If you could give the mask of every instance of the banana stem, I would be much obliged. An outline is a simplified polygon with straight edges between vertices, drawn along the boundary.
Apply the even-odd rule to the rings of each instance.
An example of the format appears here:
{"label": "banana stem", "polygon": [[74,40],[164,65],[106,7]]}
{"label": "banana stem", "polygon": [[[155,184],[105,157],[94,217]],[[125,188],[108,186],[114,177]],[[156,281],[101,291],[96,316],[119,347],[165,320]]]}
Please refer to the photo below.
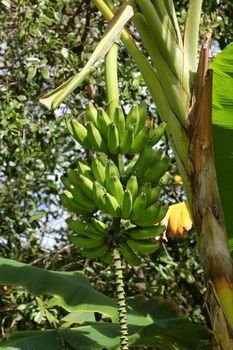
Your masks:
{"label": "banana stem", "polygon": [[123,350],[127,350],[129,349],[128,342],[128,332],[127,317],[126,304],[124,287],[123,274],[123,270],[120,253],[118,248],[114,248],[112,253],[113,255],[113,260],[114,264],[116,281],[117,285],[117,294],[118,310],[120,329],[120,349]]}
{"label": "banana stem", "polygon": [[118,47],[119,39],[117,42],[113,44],[113,45],[107,54],[105,58],[105,72],[106,90],[106,94],[108,109],[108,114],[111,120],[113,120],[115,109],[119,104],[119,95],[118,82],[117,67],[117,63]]}

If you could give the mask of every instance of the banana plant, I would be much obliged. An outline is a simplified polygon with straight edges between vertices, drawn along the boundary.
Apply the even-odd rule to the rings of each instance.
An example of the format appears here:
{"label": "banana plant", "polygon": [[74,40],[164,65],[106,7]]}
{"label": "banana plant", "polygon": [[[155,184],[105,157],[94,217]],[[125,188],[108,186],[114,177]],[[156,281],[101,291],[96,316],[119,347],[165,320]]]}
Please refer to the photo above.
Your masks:
{"label": "banana plant", "polygon": [[[122,257],[131,265],[137,265],[141,264],[140,255],[152,253],[159,248],[158,242],[154,239],[164,232],[164,227],[160,223],[167,211],[166,207],[161,206],[158,201],[160,192],[159,185],[169,165],[169,158],[164,155],[162,149],[152,149],[160,140],[164,133],[166,124],[162,122],[158,128],[147,115],[147,109],[144,102],[133,105],[126,117],[119,101],[117,62],[118,45],[114,44],[106,55],[105,64],[106,92],[108,110],[97,108],[92,104],[87,105],[86,115],[79,121],[72,117],[67,119],[67,127],[74,139],[83,147],[90,150],[92,154],[91,165],[79,161],[77,169],[69,169],[67,176],[62,178],[66,189],[61,197],[63,203],[66,208],[77,215],[78,219],[68,219],[68,227],[77,234],[70,239],[82,250],[82,254],[92,259],[99,258],[108,263],[113,263],[117,288],[116,292],[118,304],[120,340],[120,350],[129,350],[127,308],[124,287],[124,271],[122,263]],[[105,222],[98,220],[95,215],[105,216]]]}
{"label": "banana plant", "polygon": [[[232,231],[227,232],[224,220],[224,213],[227,227],[232,227],[232,219],[229,224],[229,202],[225,201],[226,195],[232,194],[232,186],[225,185],[226,174],[223,181],[214,163],[214,152],[212,139],[211,116],[213,112],[215,126],[214,142],[218,166],[219,153],[223,151],[219,148],[224,143],[227,149],[226,137],[231,136],[233,125],[231,113],[232,109],[232,96],[219,92],[219,86],[225,91],[232,86],[232,68],[224,55],[217,59],[216,64],[212,64],[212,71],[208,66],[208,54],[212,39],[207,35],[198,58],[199,25],[201,13],[202,0],[190,0],[183,34],[178,23],[173,0],[158,1],[154,0],[145,0],[127,1],[117,10],[111,0],[93,0],[93,2],[110,23],[106,33],[93,54],[95,64],[106,53],[121,32],[121,38],[135,62],[143,77],[157,108],[161,120],[167,122],[167,134],[170,140],[184,185],[197,234],[199,256],[205,272],[207,281],[207,304],[215,338],[220,349],[230,349],[233,345],[232,331],[233,327],[233,275],[231,255],[227,241]],[[86,77],[91,68],[88,71],[84,69],[78,76],[72,78],[54,91],[40,100],[45,106],[55,108],[80,84],[80,77]],[[124,26],[131,18],[146,50],[147,55],[143,54],[136,45],[130,32]],[[225,160],[225,164],[229,165],[232,175],[232,160],[229,155],[230,145]],[[228,57],[232,58],[232,52],[228,51]],[[220,184],[220,195],[218,187],[217,176]],[[212,110],[212,90],[214,107]],[[216,82],[220,80],[221,85]]]}

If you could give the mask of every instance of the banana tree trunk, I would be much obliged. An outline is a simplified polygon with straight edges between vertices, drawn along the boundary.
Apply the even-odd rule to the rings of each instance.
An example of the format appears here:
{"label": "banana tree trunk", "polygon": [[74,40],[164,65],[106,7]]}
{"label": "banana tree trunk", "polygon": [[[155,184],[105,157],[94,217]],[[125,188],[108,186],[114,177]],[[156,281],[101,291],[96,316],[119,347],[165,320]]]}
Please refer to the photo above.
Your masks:
{"label": "banana tree trunk", "polygon": [[193,101],[189,114],[187,131],[190,142],[190,154],[188,168],[188,174],[191,186],[192,194],[188,195],[190,196],[194,222],[197,234],[198,248],[198,253],[208,281],[206,300],[206,305],[212,325],[217,349],[226,350],[233,349],[233,313],[232,309],[233,301],[233,274],[232,261],[227,243],[227,237],[226,232],[218,189],[214,162],[211,123],[212,89],[212,72],[208,70],[208,53],[210,45],[210,37],[208,37],[201,51],[199,64],[192,101]]}

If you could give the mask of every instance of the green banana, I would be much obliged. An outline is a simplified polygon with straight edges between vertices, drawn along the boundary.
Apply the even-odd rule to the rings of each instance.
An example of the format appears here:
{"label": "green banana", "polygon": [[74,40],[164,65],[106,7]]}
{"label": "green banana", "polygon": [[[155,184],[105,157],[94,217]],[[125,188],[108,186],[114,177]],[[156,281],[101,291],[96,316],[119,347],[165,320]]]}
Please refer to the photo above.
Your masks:
{"label": "green banana", "polygon": [[138,160],[140,155],[138,154],[136,154],[129,162],[125,171],[125,175],[126,177],[130,176],[133,172],[133,169],[135,165]]}
{"label": "green banana", "polygon": [[80,161],[77,161],[77,169],[79,173],[92,180],[93,180],[93,177],[92,170],[89,166],[84,163]]}
{"label": "green banana", "polygon": [[131,239],[138,240],[142,240],[151,239],[162,234],[164,232],[165,228],[164,226],[160,225],[158,226],[152,226],[144,228],[133,228],[128,230],[124,232],[124,234],[127,240],[128,235]]}
{"label": "green banana", "polygon": [[118,130],[115,123],[113,122],[112,122],[108,125],[107,140],[107,144],[109,152],[114,155],[118,153],[120,141],[119,142],[119,137]]}
{"label": "green banana", "polygon": [[149,181],[153,184],[157,184],[159,181],[159,180],[163,175],[166,171],[169,165],[170,161],[171,160],[167,157],[165,157],[158,161],[153,164],[151,164],[145,172],[144,175],[144,181]]}
{"label": "green banana", "polygon": [[136,131],[137,133],[146,125],[147,111],[147,107],[145,102],[143,100],[138,106],[139,119],[138,122],[138,127]]}
{"label": "green banana", "polygon": [[72,119],[74,120],[70,120],[70,124],[72,128],[73,132],[73,135],[72,135],[79,144],[85,148],[89,149],[90,148],[90,144],[88,138],[87,131],[86,127],[81,124],[81,123],[76,120]]}
{"label": "green banana", "polygon": [[84,193],[88,197],[91,199],[93,199],[93,182],[89,179],[83,175],[81,174],[79,174],[79,181],[80,185],[79,186],[81,185],[81,189]]}
{"label": "green banana", "polygon": [[138,220],[139,219],[144,216],[144,211],[146,207],[146,194],[145,192],[141,192],[137,197],[133,203],[132,211],[130,216],[130,220],[134,222]]}
{"label": "green banana", "polygon": [[112,175],[110,179],[108,177],[106,180],[106,188],[109,193],[116,198],[117,201],[120,206],[121,206],[124,193],[124,191],[120,180],[116,175]]}
{"label": "green banana", "polygon": [[148,240],[136,240],[128,238],[127,241],[127,243],[131,249],[142,254],[148,254],[152,253],[158,249],[159,247],[159,245],[155,243]]}
{"label": "green banana", "polygon": [[106,163],[103,162],[103,157],[102,157],[97,154],[94,154],[91,161],[91,168],[92,172],[94,175],[95,179],[103,185],[104,185],[105,181],[105,173]]}
{"label": "green banana", "polygon": [[145,192],[146,194],[146,196],[147,206],[150,200],[151,194],[151,183],[149,182],[144,183],[141,187],[140,186],[139,192]]}
{"label": "green banana", "polygon": [[[99,239],[99,238],[104,236],[103,234],[99,235],[101,234],[94,232],[89,228],[85,230],[82,234],[82,236],[84,236],[90,239],[97,240],[95,239]],[[106,235],[105,236],[106,238]]]}
{"label": "green banana", "polygon": [[138,179],[144,177],[145,172],[150,163],[151,163],[154,156],[155,152],[151,147],[151,146],[147,144],[143,150],[140,154],[140,155],[132,170],[136,175],[137,175]]}
{"label": "green banana", "polygon": [[124,137],[125,131],[125,118],[124,113],[121,107],[117,106],[115,110],[114,120],[116,124],[118,131],[120,142],[121,142]]}
{"label": "green banana", "polygon": [[87,106],[86,104],[86,120],[91,122],[95,124],[96,126],[97,124],[97,114],[98,114],[97,110],[94,105],[91,102],[88,102]]}
{"label": "green banana", "polygon": [[82,215],[87,214],[87,209],[82,206],[76,202],[75,202],[73,197],[71,193],[69,191],[65,190],[63,194],[61,194],[60,198],[63,204],[68,210],[77,214]]}
{"label": "green banana", "polygon": [[90,226],[92,227],[98,232],[101,234],[109,232],[108,231],[108,225],[105,223],[99,220],[94,217],[91,218],[91,223],[89,224],[89,228]]}
{"label": "green banana", "polygon": [[78,247],[89,248],[95,248],[99,246],[105,242],[106,237],[103,236],[95,238],[95,239],[90,238],[83,235],[78,235],[80,236],[73,236],[70,238],[71,242],[78,246]]}
{"label": "green banana", "polygon": [[132,175],[127,182],[126,186],[126,190],[127,188],[131,193],[133,201],[135,200],[138,194],[138,186],[137,177],[133,175]]}
{"label": "green banana", "polygon": [[150,199],[148,200],[147,205],[148,207],[153,204],[154,204],[158,201],[160,194],[160,188],[158,187],[153,187],[150,192]]}
{"label": "green banana", "polygon": [[91,199],[85,194],[84,193],[80,187],[75,187],[69,191],[72,193],[74,199],[77,203],[85,208],[86,208],[87,211],[91,212],[95,211],[96,207],[95,203],[94,203],[93,199]]}
{"label": "green banana", "polygon": [[106,169],[105,178],[105,182],[108,183],[111,181],[111,177],[114,175],[118,177],[119,178],[120,178],[120,174],[118,168],[112,160],[111,159],[107,162]]}
{"label": "green banana", "polygon": [[108,162],[108,158],[106,154],[102,152],[97,152],[95,153],[97,157],[98,157],[105,167],[106,167]]}
{"label": "green banana", "polygon": [[133,141],[131,145],[131,152],[134,153],[140,153],[144,148],[148,140],[150,130],[150,126],[146,125],[136,134],[136,135],[133,140]]}
{"label": "green banana", "polygon": [[138,129],[139,121],[140,119],[139,108],[137,104],[134,104],[131,108],[126,117],[126,120],[125,125],[126,129],[130,126],[128,125],[132,125],[134,130],[134,136],[137,133]]}
{"label": "green banana", "polygon": [[154,151],[153,153],[152,160],[150,164],[154,164],[162,159],[162,158],[164,154],[164,150],[162,148],[156,149],[158,148],[152,150]]}
{"label": "green banana", "polygon": [[81,234],[87,229],[88,225],[87,223],[82,221],[76,220],[74,220],[70,218],[69,217],[66,221],[69,228],[70,229],[77,233]]}
{"label": "green banana", "polygon": [[103,108],[99,108],[98,111],[97,122],[98,128],[107,143],[108,137],[108,127],[111,122],[110,118],[109,117],[106,112],[105,112]]}
{"label": "green banana", "polygon": [[125,132],[123,137],[120,142],[120,150],[122,154],[129,154],[131,149],[131,147],[134,137],[134,129],[133,125],[129,124],[131,125],[126,126]]}
{"label": "green banana", "polygon": [[97,206],[101,211],[105,212],[106,211],[105,207],[106,208],[105,198],[106,190],[99,182],[95,181],[93,184],[93,198]]}
{"label": "green banana", "polygon": [[68,174],[68,180],[69,184],[75,186],[79,186],[80,181],[79,180],[79,172],[78,174],[77,169],[73,170],[74,169],[68,169],[67,176]]}
{"label": "green banana", "polygon": [[122,156],[119,152],[118,154],[118,167],[120,175],[120,176],[124,177],[124,156]]}
{"label": "green banana", "polygon": [[94,258],[101,258],[105,256],[109,252],[109,248],[107,243],[103,243],[98,246],[94,248],[84,248],[82,252],[82,254],[89,258],[93,259]]}
{"label": "green banana", "polygon": [[[99,238],[104,235],[106,236],[108,231],[107,230],[103,230],[101,233],[93,224],[93,221],[91,224],[87,224],[86,222],[75,220],[69,218],[69,219],[66,220],[67,223],[69,228],[70,229],[79,234],[94,239]],[[100,221],[96,219],[98,222],[99,223]],[[98,228],[100,227],[99,225]]]}
{"label": "green banana", "polygon": [[60,177],[60,179],[65,188],[69,189],[70,185],[69,181],[67,176],[63,175]]}
{"label": "green banana", "polygon": [[136,220],[134,220],[134,223],[141,227],[147,227],[151,226],[160,222],[166,214],[167,210],[167,207],[162,207],[159,205],[155,203],[145,209],[142,217]]}
{"label": "green banana", "polygon": [[154,145],[161,139],[165,132],[166,126],[166,122],[162,122],[159,126],[150,130],[149,137],[149,141],[151,145]]}
{"label": "green banana", "polygon": [[135,266],[139,266],[141,263],[141,261],[134,252],[128,245],[126,241],[121,241],[119,246],[121,254],[122,254],[125,259],[130,265]]}
{"label": "green banana", "polygon": [[132,209],[133,201],[131,193],[129,189],[126,189],[123,196],[121,208],[121,215],[123,219],[129,219]]}
{"label": "green banana", "polygon": [[88,225],[88,226],[85,231],[85,232],[81,234],[84,235],[90,238],[96,238],[102,236],[107,236],[107,231],[105,232],[101,232],[96,230],[96,229],[93,225],[89,224]]}
{"label": "green banana", "polygon": [[113,217],[120,217],[121,215],[121,211],[120,206],[115,197],[108,193],[106,193],[105,196],[105,212],[109,213]]}
{"label": "green banana", "polygon": [[106,145],[104,140],[102,136],[96,126],[91,122],[86,123],[88,141],[91,147],[89,147],[93,150],[99,151],[102,152],[106,152]]}

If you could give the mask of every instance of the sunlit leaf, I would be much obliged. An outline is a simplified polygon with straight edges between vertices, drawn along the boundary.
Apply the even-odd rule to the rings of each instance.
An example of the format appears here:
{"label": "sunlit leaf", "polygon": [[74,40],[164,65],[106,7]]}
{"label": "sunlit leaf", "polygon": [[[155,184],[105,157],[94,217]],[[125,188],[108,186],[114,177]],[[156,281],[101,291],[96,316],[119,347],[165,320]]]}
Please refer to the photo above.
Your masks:
{"label": "sunlit leaf", "polygon": [[[42,331],[37,331],[17,332],[13,334],[7,342],[1,341],[0,350],[58,350],[71,349],[84,350],[119,349],[119,325],[114,323],[91,323],[70,329],[61,329]],[[208,335],[202,326],[193,324],[186,318],[171,318],[146,326],[129,326],[129,345],[136,347],[152,346],[157,349],[164,350],[197,350],[202,349],[202,345],[206,345],[205,350],[210,350]]]}
{"label": "sunlit leaf", "polygon": [[233,179],[233,44],[231,44],[218,54],[211,66],[213,70],[213,100],[212,104],[213,128],[214,152],[217,173],[217,177],[221,200],[228,232],[228,236],[231,250],[233,250],[233,222],[232,217]]}
{"label": "sunlit leaf", "polygon": [[[35,295],[46,294],[56,295],[54,300],[47,303],[49,307],[56,304],[72,312],[63,319],[67,324],[84,322],[94,311],[106,315],[113,319],[117,320],[117,306],[115,301],[95,290],[81,272],[62,272],[48,271],[7,259],[0,259],[0,283],[22,286]],[[202,342],[203,337],[198,339],[199,327],[207,340],[206,332],[201,327],[193,325],[190,321],[182,316],[173,303],[168,302],[158,299],[146,300],[142,298],[132,298],[127,300],[128,308],[129,344],[136,346],[148,345],[158,347],[162,345],[164,349],[175,348],[176,344],[181,345],[184,350],[196,349]],[[0,349],[5,350],[42,350],[85,349],[117,349],[119,345],[119,324],[106,322],[96,323],[91,322],[72,329],[63,328],[54,330],[38,331],[16,332],[12,334],[9,341],[0,341]],[[43,317],[49,317],[45,310],[41,310],[34,316],[37,322],[42,321]],[[52,314],[48,321],[55,323]],[[188,331],[188,339],[186,335]]]}
{"label": "sunlit leaf", "polygon": [[58,305],[69,311],[74,311],[83,310],[97,312],[107,315],[114,320],[117,320],[117,306],[115,301],[99,292],[93,288],[85,277],[82,272],[60,272],[45,270],[32,266],[8,259],[0,259],[0,284],[7,285],[22,286],[34,295],[37,296],[44,294],[49,294],[54,296],[53,302],[50,302],[50,306],[54,305]]}
{"label": "sunlit leaf", "polygon": [[112,19],[109,24],[101,40],[98,44],[96,48],[85,66],[80,72],[57,88],[50,93],[44,96],[39,101],[48,108],[56,109],[64,100],[67,96],[71,94],[82,82],[90,72],[98,61],[105,56],[120,34],[124,26],[133,15],[134,13],[133,6],[134,2],[133,0],[129,0],[121,6]]}
{"label": "sunlit leaf", "polygon": [[32,222],[37,220],[44,216],[46,214],[45,211],[41,211],[35,214],[30,217],[29,222]]}
{"label": "sunlit leaf", "polygon": [[37,72],[37,68],[34,66],[32,66],[28,68],[28,73],[27,78],[28,80],[32,80],[35,76]]}

